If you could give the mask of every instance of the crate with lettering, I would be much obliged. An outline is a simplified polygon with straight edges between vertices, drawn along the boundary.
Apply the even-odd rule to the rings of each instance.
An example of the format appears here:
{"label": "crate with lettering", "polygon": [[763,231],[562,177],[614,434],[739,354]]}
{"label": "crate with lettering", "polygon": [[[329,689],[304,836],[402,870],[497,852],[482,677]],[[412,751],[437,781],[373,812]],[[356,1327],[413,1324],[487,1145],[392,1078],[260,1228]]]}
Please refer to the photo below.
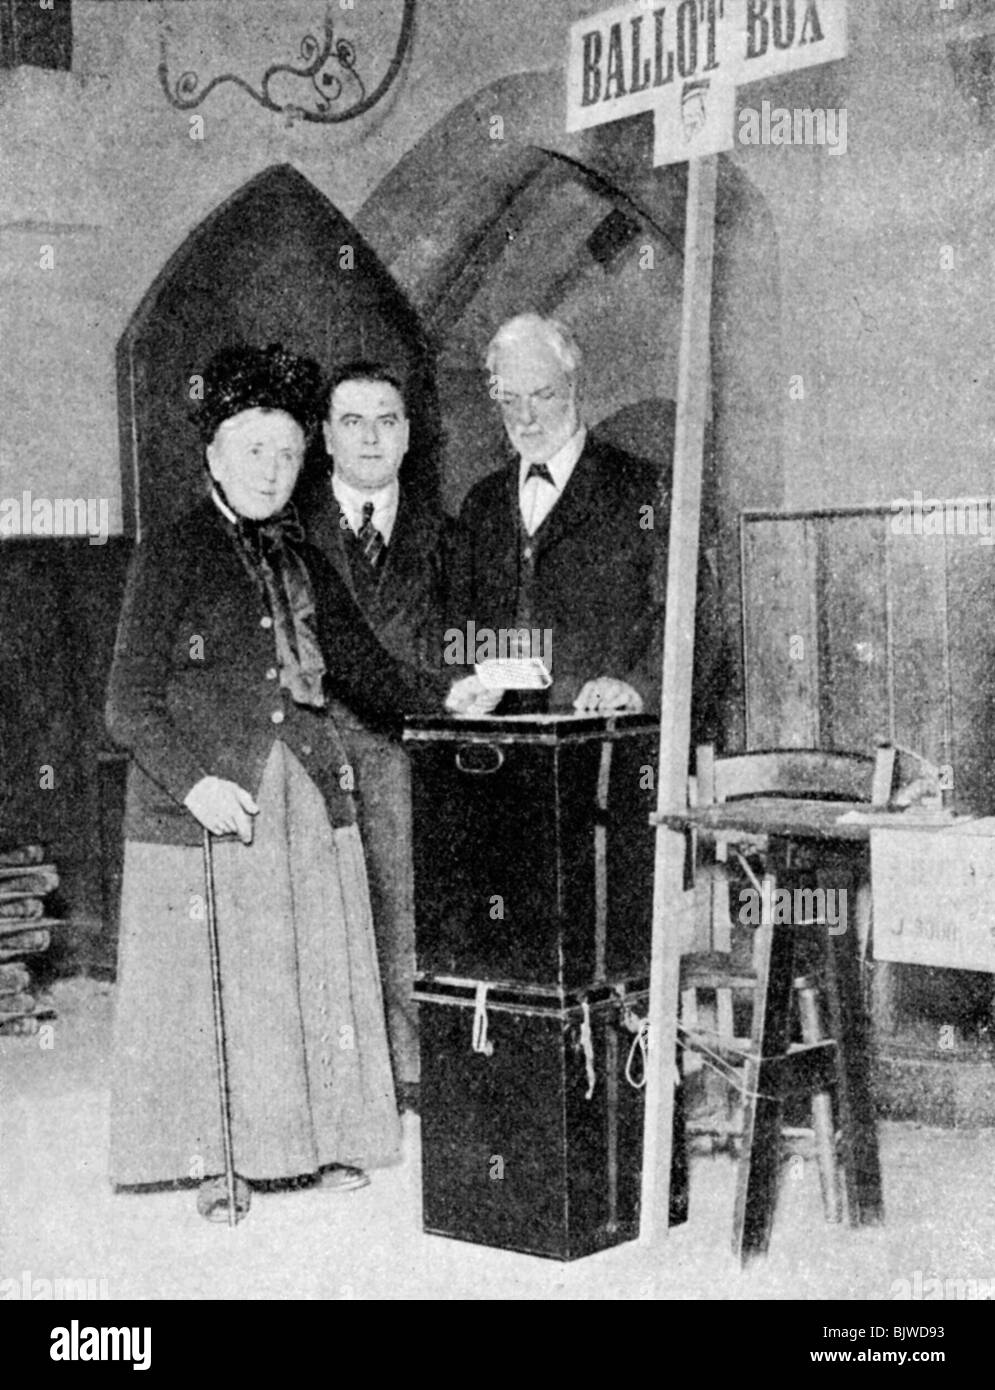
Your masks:
{"label": "crate with lettering", "polygon": [[995,820],[966,821],[942,828],[871,830],[874,956],[879,961],[995,973],[995,919],[992,905],[995,897]]}

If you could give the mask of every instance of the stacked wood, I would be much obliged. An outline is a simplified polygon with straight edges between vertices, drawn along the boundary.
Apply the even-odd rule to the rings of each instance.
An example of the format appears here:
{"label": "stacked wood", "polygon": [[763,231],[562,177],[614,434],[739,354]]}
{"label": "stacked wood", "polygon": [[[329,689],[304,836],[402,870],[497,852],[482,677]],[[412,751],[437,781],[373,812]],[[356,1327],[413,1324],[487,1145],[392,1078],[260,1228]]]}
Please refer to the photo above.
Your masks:
{"label": "stacked wood", "polygon": [[47,912],[46,899],[58,887],[59,877],[55,864],[45,862],[42,845],[29,844],[0,847],[0,1035],[37,1033],[41,1019],[54,1017],[51,1007],[38,994],[28,960],[48,950],[51,942],[51,928],[63,924]]}

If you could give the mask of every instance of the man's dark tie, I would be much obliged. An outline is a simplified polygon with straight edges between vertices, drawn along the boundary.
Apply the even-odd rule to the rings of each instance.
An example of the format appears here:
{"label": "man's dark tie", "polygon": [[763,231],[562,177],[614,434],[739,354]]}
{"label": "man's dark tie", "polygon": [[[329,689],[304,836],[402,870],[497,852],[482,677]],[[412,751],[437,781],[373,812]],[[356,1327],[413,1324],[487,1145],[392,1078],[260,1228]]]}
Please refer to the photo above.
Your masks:
{"label": "man's dark tie", "polygon": [[549,469],[545,463],[533,463],[529,468],[526,478],[526,483],[535,477],[540,479],[555,487],[556,485]]}
{"label": "man's dark tie", "polygon": [[365,557],[373,569],[377,568],[386,544],[381,533],[373,524],[374,502],[368,501],[363,504],[362,513],[362,522],[357,536]]}

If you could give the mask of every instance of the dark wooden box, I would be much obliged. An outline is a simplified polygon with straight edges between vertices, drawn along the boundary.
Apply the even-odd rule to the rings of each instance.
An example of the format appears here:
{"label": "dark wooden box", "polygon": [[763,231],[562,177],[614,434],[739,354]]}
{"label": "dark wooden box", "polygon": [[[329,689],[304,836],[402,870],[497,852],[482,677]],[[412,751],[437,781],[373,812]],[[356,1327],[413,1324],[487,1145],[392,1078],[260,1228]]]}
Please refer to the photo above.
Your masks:
{"label": "dark wooden box", "polygon": [[[567,1261],[635,1238],[638,1232],[644,1101],[642,1058],[637,1043],[638,1020],[646,1016],[646,987],[606,986],[570,995],[419,979],[414,993],[420,1007],[423,1224],[426,1232]],[[687,1219],[687,1166],[681,1095],[678,1087],[672,1177],[671,1224]]]}
{"label": "dark wooden box", "polygon": [[485,720],[439,719],[409,721],[404,740],[412,759],[417,957],[419,970],[436,975],[575,988],[599,981],[641,977],[649,972],[654,837],[648,821],[654,804],[659,725],[651,716],[625,715],[613,719],[549,715]]}

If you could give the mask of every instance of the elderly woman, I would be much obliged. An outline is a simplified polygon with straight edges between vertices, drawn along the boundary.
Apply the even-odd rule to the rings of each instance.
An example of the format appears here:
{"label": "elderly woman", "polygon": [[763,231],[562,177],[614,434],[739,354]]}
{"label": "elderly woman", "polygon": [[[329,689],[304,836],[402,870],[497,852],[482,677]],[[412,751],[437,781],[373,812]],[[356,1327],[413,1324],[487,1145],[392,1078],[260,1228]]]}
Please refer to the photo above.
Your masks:
{"label": "elderly woman", "polygon": [[[275,348],[226,350],[208,368],[200,417],[211,490],[201,505],[139,545],[128,583],[110,682],[107,713],[109,731],[133,756],[128,792],[111,1125],[111,1177],[119,1186],[211,1177],[223,1168],[214,1056],[201,827],[215,834],[214,873],[223,978],[235,1164],[249,1182],[322,1174],[325,1185],[349,1189],[368,1182],[364,1170],[396,1159],[399,1138],[363,855],[353,809],[351,772],[325,702],[332,693],[382,725],[398,724],[404,713],[440,708],[447,683],[398,665],[381,649],[336,575],[305,545],[290,500],[301,467],[319,383],[316,365]],[[449,708],[480,710],[488,700],[472,677],[452,688]]]}

